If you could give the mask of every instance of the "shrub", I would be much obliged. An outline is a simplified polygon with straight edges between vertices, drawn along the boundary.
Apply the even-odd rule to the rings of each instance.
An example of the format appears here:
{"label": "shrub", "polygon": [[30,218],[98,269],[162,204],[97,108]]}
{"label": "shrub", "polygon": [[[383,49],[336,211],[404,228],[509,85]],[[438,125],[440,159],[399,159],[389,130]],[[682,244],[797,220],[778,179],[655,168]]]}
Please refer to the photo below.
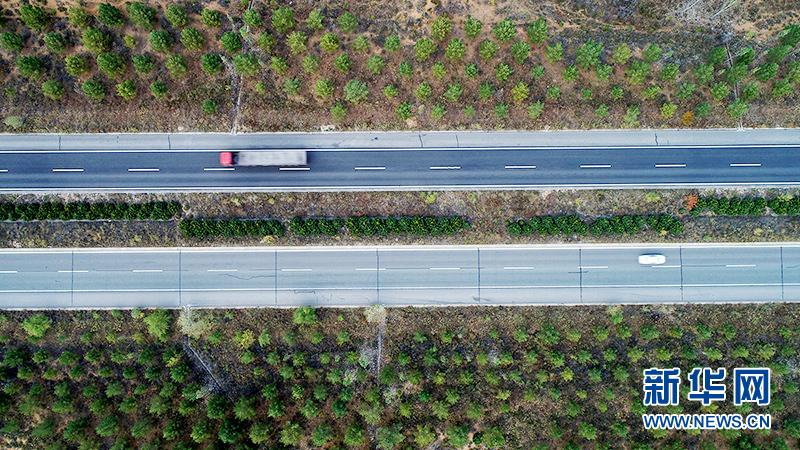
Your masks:
{"label": "shrub", "polygon": [[530,120],[535,120],[540,117],[544,109],[544,105],[542,101],[537,101],[530,104],[527,109],[527,113]]}
{"label": "shrub", "polygon": [[22,50],[24,46],[22,37],[18,34],[13,32],[7,31],[0,34],[0,48],[9,52],[18,53]]}
{"label": "shrub", "polygon": [[479,74],[479,70],[477,64],[472,63],[465,66],[465,70],[464,70],[466,78],[475,79],[477,78]]}
{"label": "shrub", "polygon": [[340,29],[345,33],[353,33],[357,30],[358,26],[358,20],[354,15],[349,12],[345,12],[337,17],[337,24]]}
{"label": "shrub", "polygon": [[494,107],[494,111],[496,118],[501,119],[505,119],[508,117],[509,111],[509,106],[505,103],[499,103]]}
{"label": "shrub", "polygon": [[324,18],[320,9],[317,8],[309,12],[305,22],[307,28],[313,31],[323,30],[324,26],[323,21]]}
{"label": "shrub", "polygon": [[730,86],[725,83],[719,82],[711,86],[711,95],[716,101],[721,102],[729,96],[730,92]]}
{"label": "shrub", "polygon": [[443,96],[448,102],[453,103],[457,102],[460,98],[463,92],[462,87],[460,83],[454,83],[449,85],[447,89],[444,93]]}
{"label": "shrub", "polygon": [[163,99],[168,92],[168,88],[165,82],[161,80],[155,80],[150,84],[149,88],[152,96],[157,99]]}
{"label": "shrub", "polygon": [[436,40],[442,42],[448,38],[452,31],[452,22],[450,18],[446,16],[438,16],[434,21],[431,28],[431,36]]}
{"label": "shrub", "polygon": [[182,55],[178,54],[173,54],[168,57],[165,62],[165,66],[169,73],[170,77],[175,79],[184,77],[188,71],[188,64],[186,60]]}
{"label": "shrub", "polygon": [[213,53],[206,53],[201,58],[201,66],[204,72],[210,75],[218,75],[222,70],[224,66],[221,58],[219,54]]}
{"label": "shrub", "polygon": [[300,80],[296,78],[287,78],[284,82],[283,86],[284,88],[284,93],[288,96],[293,96],[298,95],[300,90],[301,84]]}
{"label": "shrub", "polygon": [[396,114],[399,119],[405,121],[412,117],[413,113],[412,105],[408,102],[404,102],[397,106],[396,110]]}
{"label": "shrub", "polygon": [[83,93],[90,99],[94,101],[100,101],[104,99],[106,94],[105,85],[104,87],[103,83],[96,79],[89,79],[84,82],[81,87]]}
{"label": "shrub", "polygon": [[296,24],[293,10],[289,7],[279,7],[273,11],[271,20],[273,29],[279,33],[286,34],[294,28]]}
{"label": "shrub", "polygon": [[321,79],[316,82],[315,87],[315,93],[317,97],[324,100],[329,98],[333,96],[334,90],[334,86],[333,82],[329,79]]}
{"label": "shrub", "polygon": [[188,16],[184,7],[179,4],[174,3],[170,3],[167,7],[165,11],[165,17],[170,24],[175,28],[182,28],[188,24]]}
{"label": "shrub", "polygon": [[405,438],[399,425],[395,425],[388,427],[379,427],[376,432],[377,448],[381,450],[394,450],[399,444],[405,440]]}
{"label": "shrub", "polygon": [[671,102],[664,102],[660,108],[660,112],[663,119],[671,119],[677,111],[677,105]]}
{"label": "shrub", "polygon": [[516,33],[516,28],[513,24],[509,19],[504,19],[494,25],[492,32],[496,39],[501,42],[505,42],[509,41],[515,37]]}
{"label": "shrub", "polygon": [[433,54],[436,49],[436,44],[431,40],[427,38],[422,38],[416,42],[414,47],[416,59],[421,62],[427,61]]}
{"label": "shrub", "polygon": [[468,16],[464,24],[464,31],[466,36],[470,39],[475,39],[481,32],[483,25],[481,21],[471,16]]}
{"label": "shrub", "polygon": [[347,108],[345,104],[341,102],[337,102],[331,106],[330,111],[331,116],[333,120],[338,121],[342,121],[346,118],[347,112]]}
{"label": "shrub", "polygon": [[510,51],[513,58],[517,64],[522,64],[528,57],[531,49],[530,45],[523,41],[517,41],[511,46]]}
{"label": "shrub", "polygon": [[428,83],[423,81],[418,85],[416,90],[415,95],[418,100],[423,103],[431,97],[432,93],[432,86]]}
{"label": "shrub", "polygon": [[498,50],[498,45],[493,41],[487,39],[482,41],[479,45],[479,55],[482,59],[487,60],[492,59],[496,54]]}
{"label": "shrub", "polygon": [[652,64],[662,58],[663,51],[659,45],[650,43],[643,51],[642,56],[643,60],[648,64]]}
{"label": "shrub", "polygon": [[62,53],[66,50],[67,46],[67,41],[63,34],[56,32],[49,32],[44,37],[44,42],[49,51],[57,54]]}
{"label": "shrub", "polygon": [[126,65],[124,59],[119,54],[112,52],[106,52],[98,55],[96,59],[97,65],[99,70],[108,77],[113,79],[118,78],[124,74],[126,70]]}
{"label": "shrub", "polygon": [[575,82],[579,75],[577,66],[572,65],[568,65],[564,70],[562,75],[564,80],[570,82]]}
{"label": "shrub", "polygon": [[153,71],[155,67],[156,62],[154,58],[150,55],[146,54],[136,55],[132,57],[132,61],[134,69],[137,73],[144,75],[149,73]]}
{"label": "shrub", "polygon": [[22,323],[22,328],[30,339],[37,340],[42,339],[51,326],[53,321],[42,313],[37,313],[26,318]]}
{"label": "shrub", "polygon": [[166,53],[171,49],[172,45],[172,39],[168,32],[161,30],[158,30],[150,32],[149,37],[149,43],[152,49],[157,52],[162,53]]}
{"label": "shrub", "polygon": [[369,94],[368,87],[366,83],[362,81],[357,79],[352,80],[348,81],[344,88],[345,100],[351,103],[356,104],[360,103],[366,100]]}
{"label": "shrub", "polygon": [[413,67],[410,62],[406,61],[402,61],[398,66],[398,75],[402,77],[407,78],[411,77],[413,74]]}
{"label": "shrub", "polygon": [[213,99],[205,99],[201,104],[201,109],[205,114],[210,115],[215,115],[218,111],[218,102]]}
{"label": "shrub", "polygon": [[550,62],[554,63],[562,61],[564,57],[564,51],[563,46],[560,41],[546,47],[545,52],[545,56]]}
{"label": "shrub", "polygon": [[382,91],[384,95],[387,99],[392,99],[398,96],[399,95],[399,91],[397,87],[393,84],[387,84]]}
{"label": "shrub", "polygon": [[111,50],[111,36],[104,31],[94,28],[87,28],[81,36],[81,42],[86,49],[95,54],[106,52]]}
{"label": "shrub", "polygon": [[201,32],[194,28],[190,27],[185,28],[181,31],[180,38],[182,44],[187,50],[192,51],[200,51],[204,47],[205,43],[205,36]]}
{"label": "shrub", "polygon": [[44,82],[41,87],[43,95],[48,98],[55,101],[59,100],[63,97],[64,93],[64,88],[63,84],[56,80],[51,79]]}
{"label": "shrub", "polygon": [[126,4],[126,10],[131,21],[135,26],[148,31],[153,28],[153,23],[156,19],[156,13],[155,9],[140,2],[132,2]]}
{"label": "shrub", "polygon": [[381,56],[377,55],[372,55],[367,59],[367,63],[366,65],[368,70],[374,75],[379,75],[382,71],[385,65],[385,60]]}
{"label": "shrub", "polygon": [[221,27],[222,23],[222,15],[220,11],[214,9],[208,8],[204,8],[201,12],[201,20],[203,24],[207,27],[212,28],[217,28]]}
{"label": "shrub", "polygon": [[242,41],[240,36],[238,33],[231,31],[226,31],[221,35],[220,42],[223,49],[229,53],[233,54],[238,52],[242,50]]}
{"label": "shrub", "polygon": [[604,47],[603,44],[597,42],[591,39],[587,41],[580,46],[579,46],[576,52],[576,65],[582,69],[586,70],[599,64],[599,59]]}
{"label": "shrub", "polygon": [[512,98],[515,103],[521,103],[525,101],[528,97],[530,92],[529,87],[525,82],[520,81],[512,88],[511,93]]}
{"label": "shrub", "polygon": [[332,53],[338,50],[340,43],[338,37],[334,33],[328,32],[323,35],[320,40],[320,46],[323,51],[330,53]]}
{"label": "shrub", "polygon": [[503,83],[509,79],[513,74],[513,70],[507,63],[501,63],[497,65],[495,72],[495,77],[499,83]]}
{"label": "shrub", "polygon": [[360,53],[364,53],[368,52],[369,48],[369,43],[368,39],[364,36],[359,36],[355,38],[351,46],[353,50]]}
{"label": "shrub", "polygon": [[79,29],[83,29],[89,26],[91,21],[91,17],[84,9],[79,6],[73,6],[68,8],[67,12],[68,16],[68,20],[69,24]]}
{"label": "shrub", "polygon": [[320,64],[320,58],[316,56],[312,55],[308,55],[302,60],[302,65],[304,72],[309,73],[315,73],[318,71]]}
{"label": "shrub", "polygon": [[260,65],[257,57],[251,53],[243,53],[236,55],[233,59],[233,64],[236,72],[241,75],[247,77],[251,77],[256,75],[260,69]]}
{"label": "shrub", "polygon": [[650,73],[650,66],[644,62],[639,60],[635,60],[630,64],[628,69],[626,72],[627,78],[629,83],[633,85],[638,85],[642,84],[646,80]]}
{"label": "shrub", "polygon": [[387,37],[384,43],[384,49],[389,52],[395,52],[401,49],[401,45],[400,36],[396,35],[391,35]]}
{"label": "shrub", "polygon": [[696,81],[700,84],[704,85],[708,85],[712,81],[714,77],[714,66],[711,64],[700,64],[694,67],[693,73]]}
{"label": "shrub", "polygon": [[148,315],[143,320],[149,333],[159,342],[165,342],[169,336],[172,318],[171,314],[167,310],[156,310]]}
{"label": "shrub", "polygon": [[242,16],[243,21],[247,26],[251,28],[255,28],[259,27],[263,24],[263,20],[261,14],[256,8],[252,8],[245,11]]}
{"label": "shrub", "polygon": [[739,119],[745,115],[749,110],[749,104],[742,99],[738,99],[728,105],[727,110],[730,117],[734,119]]}
{"label": "shrub", "polygon": [[614,63],[621,66],[627,64],[633,54],[629,46],[625,43],[621,43],[614,48],[611,58]]}
{"label": "shrub", "polygon": [[305,52],[307,48],[306,46],[307,36],[303,33],[299,31],[295,31],[290,33],[286,41],[289,48],[292,54],[295,55]]}
{"label": "shrub", "polygon": [[126,80],[116,85],[116,89],[117,95],[127,101],[132,100],[136,95],[136,87],[135,83],[131,80]]}
{"label": "shrub", "polygon": [[661,69],[660,76],[661,80],[666,81],[672,82],[676,80],[678,74],[680,69],[679,65],[675,63],[671,63],[663,66],[662,71]]}
{"label": "shrub", "polygon": [[347,53],[343,53],[335,58],[334,63],[334,67],[338,70],[342,72],[347,72],[351,69],[352,65],[352,61]]}
{"label": "shrub", "polygon": [[41,7],[28,4],[23,4],[19,10],[19,16],[23,23],[29,28],[35,31],[41,31],[50,24],[52,18],[51,16],[51,12]]}
{"label": "shrub", "polygon": [[560,97],[561,95],[561,91],[560,87],[556,86],[551,86],[547,88],[546,93],[546,99],[553,101],[557,101]]}
{"label": "shrub", "polygon": [[22,76],[29,79],[36,79],[40,78],[44,75],[45,69],[43,60],[36,56],[28,55],[25,55],[17,57],[16,64],[17,69]]}
{"label": "shrub", "polygon": [[452,61],[460,61],[465,57],[466,47],[463,41],[457,38],[450,41],[445,51],[445,57]]}

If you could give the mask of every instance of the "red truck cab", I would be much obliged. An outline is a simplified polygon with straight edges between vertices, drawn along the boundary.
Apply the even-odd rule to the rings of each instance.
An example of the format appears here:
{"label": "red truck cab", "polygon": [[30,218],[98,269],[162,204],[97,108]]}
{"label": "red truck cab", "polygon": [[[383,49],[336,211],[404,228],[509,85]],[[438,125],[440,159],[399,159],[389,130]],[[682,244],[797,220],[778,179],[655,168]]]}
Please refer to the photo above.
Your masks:
{"label": "red truck cab", "polygon": [[234,152],[225,151],[224,152],[220,152],[219,157],[219,161],[221,166],[226,167],[230,167],[234,166]]}

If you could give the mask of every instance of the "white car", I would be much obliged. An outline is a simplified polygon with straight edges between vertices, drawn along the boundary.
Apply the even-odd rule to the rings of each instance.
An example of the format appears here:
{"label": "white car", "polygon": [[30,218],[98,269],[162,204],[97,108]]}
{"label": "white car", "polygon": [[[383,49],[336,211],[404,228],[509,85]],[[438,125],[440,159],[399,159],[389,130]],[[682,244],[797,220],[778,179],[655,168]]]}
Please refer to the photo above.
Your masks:
{"label": "white car", "polygon": [[644,265],[661,265],[665,263],[666,259],[665,255],[661,254],[643,254],[638,257],[639,264]]}

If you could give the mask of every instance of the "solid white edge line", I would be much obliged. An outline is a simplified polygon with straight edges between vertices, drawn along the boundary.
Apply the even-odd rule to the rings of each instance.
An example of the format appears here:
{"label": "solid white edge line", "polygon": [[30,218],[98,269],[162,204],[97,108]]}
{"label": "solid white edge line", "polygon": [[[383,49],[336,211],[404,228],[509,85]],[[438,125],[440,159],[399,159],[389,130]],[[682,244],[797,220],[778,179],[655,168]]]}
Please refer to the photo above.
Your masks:
{"label": "solid white edge line", "polygon": [[54,168],[53,167],[52,172],[84,172],[84,168]]}

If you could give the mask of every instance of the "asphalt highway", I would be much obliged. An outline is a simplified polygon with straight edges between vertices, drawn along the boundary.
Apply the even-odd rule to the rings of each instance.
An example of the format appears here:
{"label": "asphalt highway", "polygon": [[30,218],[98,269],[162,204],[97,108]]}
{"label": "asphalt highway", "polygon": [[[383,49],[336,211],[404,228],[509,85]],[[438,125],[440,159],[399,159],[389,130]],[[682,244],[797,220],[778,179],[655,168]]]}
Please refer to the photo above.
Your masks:
{"label": "asphalt highway", "polygon": [[[212,248],[0,250],[0,308],[74,308],[298,306],[429,305],[485,305],[578,304],[800,301],[800,243],[777,245],[664,245],[502,246]],[[666,262],[660,266],[640,265],[637,256],[647,253],[665,254]]]}
{"label": "asphalt highway", "polygon": [[[644,131],[540,132],[344,133],[266,134],[235,135],[213,134],[72,135],[0,135],[0,192],[59,191],[156,191],[295,190],[511,189],[553,187],[607,187],[753,185],[800,185],[800,130],[699,131],[667,130],[655,132]],[[309,151],[307,167],[219,167],[218,151],[244,149],[267,151],[278,148],[301,148]]]}

